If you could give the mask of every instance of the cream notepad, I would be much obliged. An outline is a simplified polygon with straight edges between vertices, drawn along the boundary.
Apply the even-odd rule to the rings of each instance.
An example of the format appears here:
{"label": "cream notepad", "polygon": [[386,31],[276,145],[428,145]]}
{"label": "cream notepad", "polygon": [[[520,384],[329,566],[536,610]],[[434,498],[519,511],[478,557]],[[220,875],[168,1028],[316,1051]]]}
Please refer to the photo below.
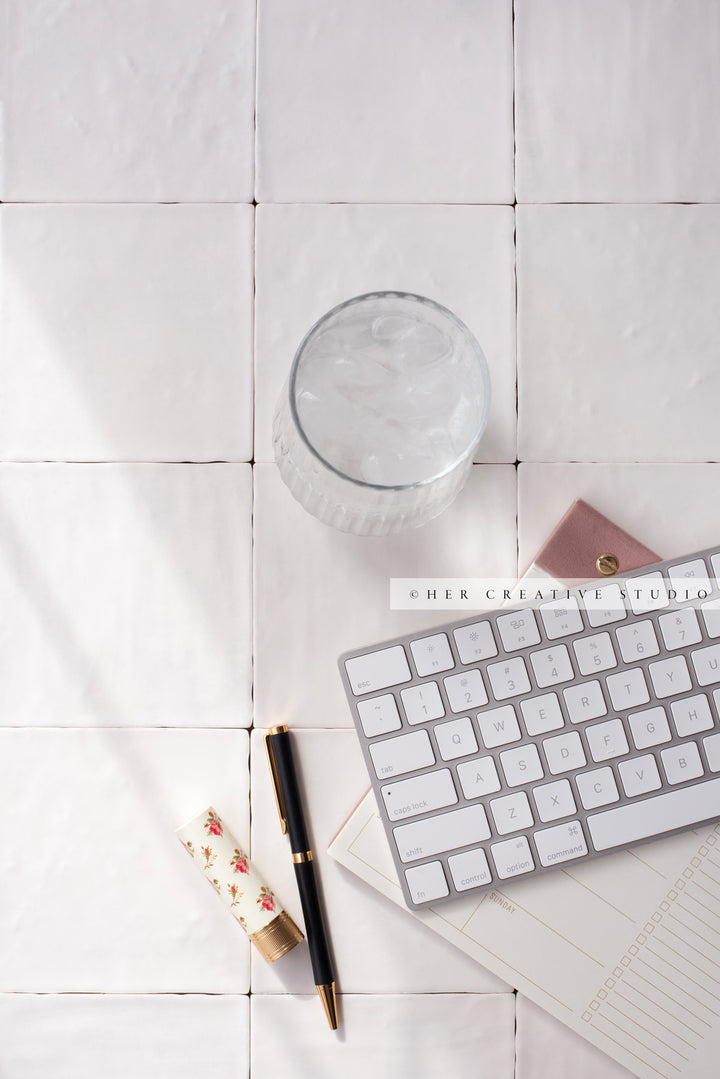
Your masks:
{"label": "cream notepad", "polygon": [[[422,912],[409,912],[643,1079],[669,1079],[680,1076],[703,1079],[716,1075],[720,1049],[720,823],[565,869],[538,879],[492,890]],[[328,848],[333,857],[400,906],[405,906],[373,794],[369,791]],[[614,543],[631,539],[596,514],[591,529],[587,527],[594,510],[577,503],[553,534],[549,559],[547,543],[528,572],[547,577],[558,573],[557,554],[567,547],[557,539],[561,527],[572,540],[584,530],[584,543],[597,544],[597,555],[613,551]],[[654,559],[652,554],[635,541],[623,553],[620,569],[630,569]],[[574,575],[565,564],[561,571],[564,579]]]}

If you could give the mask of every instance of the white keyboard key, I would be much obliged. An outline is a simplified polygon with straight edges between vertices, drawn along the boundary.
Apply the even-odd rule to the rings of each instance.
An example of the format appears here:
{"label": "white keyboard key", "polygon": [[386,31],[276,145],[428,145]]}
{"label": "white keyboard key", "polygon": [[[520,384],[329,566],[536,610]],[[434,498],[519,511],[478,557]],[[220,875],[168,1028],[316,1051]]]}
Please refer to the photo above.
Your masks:
{"label": "white keyboard key", "polygon": [[465,717],[436,726],[434,731],[441,756],[444,761],[449,761],[478,751],[478,746],[470,718]]}
{"label": "white keyboard key", "polygon": [[629,721],[633,740],[636,748],[642,750],[671,740],[672,735],[668,724],[665,711],[662,705],[639,712],[630,714]]}
{"label": "white keyboard key", "polygon": [[429,812],[456,804],[458,799],[450,772],[447,768],[381,787],[381,789],[388,818],[393,821]]}
{"label": "white keyboard key", "polygon": [[406,881],[413,901],[417,904],[437,900],[449,895],[449,890],[441,861],[435,861],[405,870]]}
{"label": "white keyboard key", "polygon": [[697,649],[690,654],[699,686],[712,684],[720,681],[720,645],[714,645],[701,649]]}
{"label": "white keyboard key", "polygon": [[489,749],[516,741],[521,738],[521,734],[513,705],[508,705],[499,708],[479,713],[477,719],[484,745]]}
{"label": "white keyboard key", "polygon": [[445,711],[437,684],[433,681],[401,690],[400,695],[408,723],[413,725],[444,717]]}
{"label": "white keyboard key", "polygon": [[682,700],[673,702],[671,708],[675,728],[679,737],[687,737],[713,728],[714,723],[708,700],[705,695],[699,694]]}
{"label": "white keyboard key", "polygon": [[709,769],[713,772],[720,772],[720,734],[715,734],[703,739],[703,743],[707,759]]}
{"label": "white keyboard key", "polygon": [[534,869],[535,865],[527,838],[522,836],[491,845],[491,851],[498,877],[502,879],[507,879],[527,873]]}
{"label": "white keyboard key", "polygon": [[617,666],[617,660],[609,633],[603,632],[587,638],[580,638],[574,641],[573,645],[580,673],[585,676]]}
{"label": "white keyboard key", "polygon": [[486,620],[457,628],[453,632],[460,659],[463,664],[468,664],[492,658],[497,655],[497,648],[490,623]]}
{"label": "white keyboard key", "polygon": [[540,635],[533,610],[529,608],[525,610],[512,612],[498,617],[496,623],[504,648],[508,652],[540,643]]}
{"label": "white keyboard key", "polygon": [[720,553],[711,555],[710,560],[712,567],[712,573],[715,578],[720,578]]}
{"label": "white keyboard key", "polygon": [[626,591],[634,614],[641,614],[665,608],[670,604],[665,578],[660,570],[637,576],[626,582]]}
{"label": "white keyboard key", "polygon": [[577,809],[570,784],[567,778],[550,783],[535,787],[532,792],[540,821],[547,823],[563,817],[575,814]]}
{"label": "white keyboard key", "polygon": [[555,645],[550,648],[531,653],[530,658],[538,688],[546,688],[553,685],[572,680],[575,677],[566,645]]}
{"label": "white keyboard key", "polygon": [[706,598],[712,591],[712,587],[704,561],[701,559],[691,560],[668,568],[667,575],[670,579],[672,588],[676,591],[678,601],[693,600],[700,598]]}
{"label": "white keyboard key", "polygon": [[508,786],[513,787],[543,778],[544,773],[537,748],[534,744],[530,743],[524,746],[509,750],[500,753],[501,764]]}
{"label": "white keyboard key", "polygon": [[701,777],[704,771],[697,745],[693,742],[687,742],[681,745],[673,746],[661,751],[660,755],[668,782],[673,785],[689,780]]}
{"label": "white keyboard key", "polygon": [[689,691],[693,686],[684,656],[679,655],[649,664],[648,669],[656,696],[660,699]]}
{"label": "white keyboard key", "polygon": [[571,597],[567,599],[560,599],[541,605],[539,609],[548,640],[554,640],[583,630],[584,626],[577,599]]}
{"label": "white keyboard key", "polygon": [[457,765],[457,772],[465,798],[470,799],[481,797],[500,790],[501,786],[494,759],[490,755]]}
{"label": "white keyboard key", "polygon": [[481,848],[477,848],[448,858],[448,865],[456,890],[461,892],[465,890],[489,883],[492,879],[485,851]]}
{"label": "white keyboard key", "polygon": [[490,800],[490,808],[498,834],[503,835],[532,826],[534,822],[527,795],[521,791],[499,798]]}
{"label": "white keyboard key", "polygon": [[535,697],[527,698],[520,702],[520,707],[528,735],[533,736],[563,727],[565,723],[556,693],[550,693]]}
{"label": "white keyboard key", "polygon": [[720,600],[713,600],[701,604],[701,609],[706,629],[707,636],[713,639],[720,636]]}
{"label": "white keyboard key", "polygon": [[418,675],[422,677],[451,669],[455,664],[447,637],[443,632],[410,642],[410,648]]}
{"label": "white keyboard key", "polygon": [[386,694],[379,697],[371,698],[357,703],[357,710],[365,735],[371,737],[397,730],[402,726],[396,702],[392,694]]}
{"label": "white keyboard key", "polygon": [[430,818],[394,828],[393,832],[400,857],[403,862],[413,861],[419,858],[435,855],[444,851],[481,842],[491,836],[484,808],[479,804],[440,814]]}
{"label": "white keyboard key", "polygon": [[584,683],[569,687],[563,690],[563,695],[570,719],[574,724],[601,717],[607,714],[607,708],[599,681],[594,680]]}
{"label": "white keyboard key", "polygon": [[699,643],[702,639],[702,635],[695,610],[691,606],[677,611],[669,612],[660,616],[658,620],[662,636],[667,650],[672,650]]}
{"label": "white keyboard key", "polygon": [[495,699],[499,701],[528,692],[531,688],[524,661],[521,656],[493,664],[488,665],[487,672]]}
{"label": "white keyboard key", "polygon": [[600,762],[624,755],[629,752],[629,748],[624,728],[621,719],[613,719],[606,722],[586,727],[585,732],[592,757],[595,762]]}
{"label": "white keyboard key", "polygon": [[378,779],[409,772],[432,765],[436,761],[426,729],[418,731],[374,743],[369,746],[369,751]]}
{"label": "white keyboard key", "polygon": [[587,588],[582,597],[590,627],[597,628],[623,620],[628,616],[622,596],[620,586],[616,583],[596,588]]}
{"label": "white keyboard key", "polygon": [[564,862],[588,855],[588,850],[580,822],[576,820],[546,829],[540,829],[534,833],[535,844],[541,864],[547,866]]}
{"label": "white keyboard key", "polygon": [[650,697],[642,668],[635,668],[615,675],[606,676],[606,682],[613,707],[618,710],[625,710],[649,703]]}
{"label": "white keyboard key", "polygon": [[662,785],[655,759],[651,754],[619,763],[618,769],[624,790],[628,797],[633,797],[659,789]]}
{"label": "white keyboard key", "polygon": [[600,851],[630,844],[668,830],[690,827],[717,816],[720,803],[720,778],[650,797],[638,802],[628,804],[587,817],[587,822],[592,842],[596,850]]}
{"label": "white keyboard key", "polygon": [[575,731],[552,738],[543,740],[543,748],[550,773],[555,775],[581,767],[586,764],[586,759],[579,734]]}
{"label": "white keyboard key", "polygon": [[639,659],[659,655],[660,649],[652,621],[644,620],[633,624],[617,628],[615,632],[623,660],[627,663],[632,663]]}
{"label": "white keyboard key", "polygon": [[480,671],[475,669],[444,678],[444,684],[451,711],[457,713],[481,706],[489,702]]}
{"label": "white keyboard key", "polygon": [[404,649],[398,645],[349,659],[345,661],[345,667],[353,694],[357,696],[409,681],[412,677]]}
{"label": "white keyboard key", "polygon": [[620,797],[617,787],[614,774],[610,766],[579,774],[575,777],[579,795],[583,806],[587,810],[592,809],[618,801]]}

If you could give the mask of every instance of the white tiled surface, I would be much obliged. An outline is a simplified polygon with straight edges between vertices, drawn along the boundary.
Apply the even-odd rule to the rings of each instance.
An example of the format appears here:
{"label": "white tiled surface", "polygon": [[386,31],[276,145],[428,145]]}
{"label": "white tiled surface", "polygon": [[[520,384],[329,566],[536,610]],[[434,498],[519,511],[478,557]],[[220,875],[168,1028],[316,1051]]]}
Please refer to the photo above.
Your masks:
{"label": "white tiled surface", "polygon": [[[45,996],[27,995],[0,995],[0,1019],[3,1029],[3,1079],[96,1079],[100,1074],[109,1079],[125,1079],[129,1076],[153,1074],[158,1079],[195,1079],[207,1070],[210,1059],[214,1079],[248,1079],[249,1005],[245,996],[141,996],[77,995]],[[152,1061],[152,1074],[147,1068]]]}
{"label": "white tiled surface", "polygon": [[516,186],[518,202],[720,202],[720,154],[715,136],[720,108],[720,66],[718,60],[720,9],[715,0],[541,0],[515,0],[516,142]]}
{"label": "white tiled surface", "polygon": [[428,0],[367,0],[350,6],[343,0],[261,0],[259,6],[256,197],[259,202],[322,202],[511,203],[513,189],[512,56],[512,8],[509,0],[485,0],[475,6],[453,0],[449,6]]}
{"label": "white tiled surface", "polygon": [[253,209],[249,206],[209,205],[7,205],[0,208],[0,286],[2,290],[3,348],[0,358],[0,460],[132,461],[250,461],[252,454]]}
{"label": "white tiled surface", "polygon": [[[543,0],[424,1],[258,0],[166,0],[118,5],[5,0],[0,240],[0,800],[5,828],[0,854],[2,1078],[92,1076],[185,1077],[209,1070],[223,1079],[347,1076],[619,1079],[622,1071],[522,1000],[503,985],[329,861],[324,848],[368,785],[334,667],[341,648],[447,619],[439,612],[400,614],[387,609],[390,576],[512,574],[526,563],[573,498],[584,497],[663,555],[718,542],[720,269],[720,203],[718,5],[712,0]],[[387,540],[355,539],[324,528],[292,502],[271,461],[272,409],[300,337],[330,305],[365,290],[415,290],[449,306],[472,328],[486,351],[493,379],[493,411],[470,481],[450,511],[423,530]],[[301,914],[262,756],[261,727],[285,720],[293,723],[338,969],[342,1030],[331,1036],[311,986],[306,944],[273,967],[264,966],[179,845],[172,830],[212,802],[299,921]],[[516,341],[520,419],[515,417]]]}
{"label": "white tiled surface", "polygon": [[253,186],[254,39],[255,5],[249,0],[126,0],[120,5],[68,0],[4,0],[7,13],[3,34],[4,88],[4,153],[0,191],[3,202],[251,202]]}
{"label": "white tiled surface", "polygon": [[[514,997],[509,994],[485,996],[470,994],[427,994],[423,996],[406,994],[398,996],[362,995],[342,998],[342,1037],[331,1039],[314,1023],[313,1012],[318,1007],[316,998],[253,996],[251,1015],[252,1058],[253,1070],[269,1079],[284,1079],[301,1073],[319,1079],[364,1079],[369,1073],[378,1079],[404,1077],[446,1075],[462,1079],[514,1079]],[[436,1061],[442,1070],[434,1071]]]}

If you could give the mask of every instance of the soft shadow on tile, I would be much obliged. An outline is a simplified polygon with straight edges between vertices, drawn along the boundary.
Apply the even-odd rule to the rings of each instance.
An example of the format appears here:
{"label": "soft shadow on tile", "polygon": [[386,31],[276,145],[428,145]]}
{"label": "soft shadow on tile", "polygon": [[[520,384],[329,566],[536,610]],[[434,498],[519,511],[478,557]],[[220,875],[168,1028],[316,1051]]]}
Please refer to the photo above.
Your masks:
{"label": "soft shadow on tile", "polygon": [[252,453],[253,208],[249,206],[49,206],[0,207],[0,268],[3,286],[3,351],[0,363],[3,391],[0,400],[0,459],[14,460],[109,461],[249,461]]}
{"label": "soft shadow on tile", "polygon": [[516,1079],[584,1079],[631,1079],[632,1073],[535,1005],[525,997],[517,995],[517,1054]]}
{"label": "soft shadow on tile", "polygon": [[248,202],[252,201],[255,26],[255,4],[236,0],[154,0],[150,5],[134,0],[121,4],[58,4],[53,0],[8,0],[5,44],[7,76],[4,105],[5,160],[1,199],[16,202]]}
{"label": "soft shadow on tile", "polygon": [[663,558],[670,558],[720,544],[720,503],[711,497],[720,482],[720,464],[679,465],[673,464],[528,464],[519,466],[518,505],[519,566],[525,568],[573,500],[581,497]]}
{"label": "soft shadow on tile", "polygon": [[520,460],[576,461],[703,461],[720,459],[720,366],[717,361],[717,342],[720,337],[720,309],[717,303],[717,254],[720,247],[720,206],[536,206],[517,209],[519,452]]}
{"label": "soft shadow on tile", "polygon": [[451,309],[467,325],[486,354],[492,383],[492,400],[488,425],[478,448],[477,460],[514,463],[516,422],[515,351],[514,213],[509,207],[465,206],[353,206],[261,206],[257,212],[256,263],[256,392],[255,457],[261,461],[272,460],[271,425],[274,406],[287,377],[297,348],[310,327],[337,303],[372,290],[403,290],[426,296]]}
{"label": "soft shadow on tile", "polygon": [[3,961],[0,990],[19,992],[168,992],[245,993],[249,987],[249,944],[243,931],[179,842],[173,831],[212,804],[241,843],[249,839],[248,734],[244,731],[0,730],[0,807],[7,826],[0,856],[3,918],[0,933]]}
{"label": "soft shadow on tile", "polygon": [[575,0],[515,0],[516,144],[518,202],[696,202],[720,200],[720,154],[714,133],[720,108],[720,69],[717,62],[717,44],[720,33],[720,9],[714,0],[693,0],[659,4],[654,0],[605,0],[601,3],[579,3]]}
{"label": "soft shadow on tile", "polygon": [[0,466],[0,602],[4,612],[0,654],[0,725],[247,727],[251,721],[251,470],[249,465],[5,465]]}
{"label": "soft shadow on tile", "polygon": [[459,1079],[514,1079],[514,995],[479,996],[471,994],[439,994],[422,996],[347,996],[340,999],[342,1026],[336,1034],[329,1031],[317,997],[251,997],[251,1071],[268,1079],[338,1079],[365,1079],[369,1074],[378,1079],[434,1079],[443,1075]]}
{"label": "soft shadow on tile", "polygon": [[486,0],[481,4],[421,5],[409,0],[366,0],[354,6],[339,0],[307,0],[301,7],[288,0],[260,0],[258,30],[257,171],[256,196],[259,202],[352,202],[511,203],[513,199],[513,114],[512,3],[508,0]]}
{"label": "soft shadow on tile", "polygon": [[[311,844],[323,894],[330,940],[335,958],[338,991],[346,993],[469,992],[494,993],[508,988],[504,983],[358,879],[326,855],[328,845],[370,785],[354,731],[293,731],[293,748],[304,798]],[[252,856],[260,871],[270,878],[280,900],[302,927],[303,922],[287,837],[282,835],[270,780],[263,735],[254,730],[251,742],[252,810]],[[254,950],[252,957],[252,983],[253,993],[314,993],[308,946],[304,943],[277,963],[268,966]]]}
{"label": "soft shadow on tile", "polygon": [[255,725],[266,726],[284,722],[305,727],[351,726],[351,719],[337,667],[337,657],[345,650],[375,643],[403,633],[463,618],[463,610],[390,611],[390,578],[514,576],[516,572],[516,534],[515,469],[509,465],[474,465],[465,488],[446,512],[422,528],[383,538],[352,536],[329,527],[308,514],[290,495],[274,464],[255,465],[254,558],[254,693]]}
{"label": "soft shadow on tile", "polygon": [[88,996],[75,994],[58,996],[13,995],[0,996],[0,1020],[3,1028],[2,1073],[5,1079],[93,1079],[100,1075],[109,1079],[195,1079],[207,1070],[210,1059],[213,1079],[247,1079],[249,1064],[249,1004],[246,996]]}

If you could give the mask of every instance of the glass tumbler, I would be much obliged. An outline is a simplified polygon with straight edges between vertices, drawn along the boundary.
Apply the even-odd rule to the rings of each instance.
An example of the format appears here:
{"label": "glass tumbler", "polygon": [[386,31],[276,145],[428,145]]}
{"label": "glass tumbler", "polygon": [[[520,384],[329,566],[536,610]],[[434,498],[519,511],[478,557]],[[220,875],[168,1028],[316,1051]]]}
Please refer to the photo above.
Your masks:
{"label": "glass tumbler", "polygon": [[464,484],[487,419],[490,401],[490,380],[484,353],[469,330],[450,310],[425,297],[403,292],[373,292],[347,300],[324,315],[306,334],[296,353],[273,419],[273,447],[281,476],[295,498],[310,513],[331,526],[358,535],[380,536],[423,525],[446,509]]}

